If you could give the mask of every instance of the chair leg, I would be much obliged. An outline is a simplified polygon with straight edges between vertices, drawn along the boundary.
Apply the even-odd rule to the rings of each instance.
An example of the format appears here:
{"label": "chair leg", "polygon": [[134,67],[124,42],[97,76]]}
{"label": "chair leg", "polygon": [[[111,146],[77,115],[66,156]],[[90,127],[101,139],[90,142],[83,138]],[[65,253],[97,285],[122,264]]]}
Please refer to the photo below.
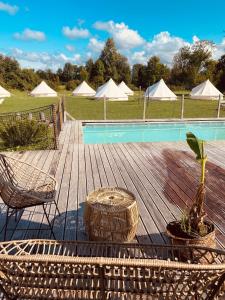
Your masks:
{"label": "chair leg", "polygon": [[49,219],[48,213],[46,212],[46,208],[44,204],[43,207],[44,213],[45,215],[51,231],[51,235],[52,234],[54,239],[56,240],[55,233],[54,235],[53,229],[51,223]]}
{"label": "chair leg", "polygon": [[18,220],[18,210],[16,208],[15,213],[15,222],[19,221]]}
{"label": "chair leg", "polygon": [[58,205],[55,200],[54,201],[56,207],[57,213],[58,211],[58,216],[62,215],[61,214],[59,210]]}
{"label": "chair leg", "polygon": [[6,236],[8,224],[9,218],[10,218],[9,213],[9,207],[7,207],[6,214],[5,228],[4,231],[4,242],[6,240]]}

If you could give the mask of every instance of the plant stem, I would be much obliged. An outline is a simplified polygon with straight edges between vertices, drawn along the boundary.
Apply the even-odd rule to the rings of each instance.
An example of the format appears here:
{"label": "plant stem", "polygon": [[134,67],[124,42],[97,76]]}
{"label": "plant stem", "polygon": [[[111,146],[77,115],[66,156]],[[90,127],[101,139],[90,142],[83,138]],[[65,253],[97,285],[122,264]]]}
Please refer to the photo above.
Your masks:
{"label": "plant stem", "polygon": [[201,184],[204,184],[205,180],[205,167],[207,159],[206,156],[205,158],[201,160]]}

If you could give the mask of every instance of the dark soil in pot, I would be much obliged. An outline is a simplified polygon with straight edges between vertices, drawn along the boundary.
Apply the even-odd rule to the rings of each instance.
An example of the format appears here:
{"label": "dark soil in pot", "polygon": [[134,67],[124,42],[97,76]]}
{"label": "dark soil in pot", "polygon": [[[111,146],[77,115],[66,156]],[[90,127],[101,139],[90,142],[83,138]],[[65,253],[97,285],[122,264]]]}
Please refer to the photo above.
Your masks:
{"label": "dark soil in pot", "polygon": [[208,228],[208,233],[204,236],[194,237],[185,232],[181,229],[181,225],[179,221],[173,221],[175,222],[170,222],[167,226],[167,232],[168,236],[172,239],[173,244],[178,245],[195,245],[207,247],[211,248],[215,248],[216,247],[215,236],[215,229],[213,224],[209,222],[205,222],[205,224]]}

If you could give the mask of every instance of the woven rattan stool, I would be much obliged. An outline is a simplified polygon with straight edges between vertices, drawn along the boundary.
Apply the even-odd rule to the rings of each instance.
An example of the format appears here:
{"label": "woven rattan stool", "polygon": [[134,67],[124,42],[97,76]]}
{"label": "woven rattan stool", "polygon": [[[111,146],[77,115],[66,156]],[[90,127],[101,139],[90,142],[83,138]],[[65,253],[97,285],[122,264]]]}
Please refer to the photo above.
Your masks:
{"label": "woven rattan stool", "polygon": [[134,195],[128,191],[124,189],[120,188],[101,188],[95,191],[94,191],[88,195],[86,203],[85,202],[84,219],[85,227],[90,239],[93,240],[109,241],[124,242],[130,241],[135,237],[139,217],[137,205]]}

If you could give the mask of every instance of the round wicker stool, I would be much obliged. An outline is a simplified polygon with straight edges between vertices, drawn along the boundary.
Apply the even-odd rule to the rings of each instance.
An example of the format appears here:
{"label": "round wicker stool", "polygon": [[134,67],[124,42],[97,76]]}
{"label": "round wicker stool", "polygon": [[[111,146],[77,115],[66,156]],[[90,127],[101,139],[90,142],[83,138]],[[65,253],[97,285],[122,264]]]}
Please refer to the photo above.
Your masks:
{"label": "round wicker stool", "polygon": [[88,235],[91,240],[111,241],[124,242],[130,241],[135,237],[139,217],[137,205],[134,195],[128,191],[124,189],[120,188],[101,188],[95,191],[94,191],[88,195],[87,200],[85,204],[84,217],[84,222]]}

